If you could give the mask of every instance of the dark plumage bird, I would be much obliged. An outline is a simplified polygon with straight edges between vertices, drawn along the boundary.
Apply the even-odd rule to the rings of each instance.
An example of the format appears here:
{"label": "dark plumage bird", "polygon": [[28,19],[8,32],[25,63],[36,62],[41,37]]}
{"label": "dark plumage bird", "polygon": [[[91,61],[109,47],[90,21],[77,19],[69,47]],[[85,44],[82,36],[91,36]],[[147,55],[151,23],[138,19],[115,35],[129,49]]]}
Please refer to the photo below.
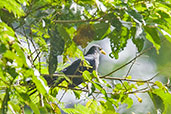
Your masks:
{"label": "dark plumage bird", "polygon": [[[91,73],[92,73],[94,69],[96,72],[98,67],[99,61],[99,59],[100,53],[105,54],[105,53],[100,46],[96,45],[95,45],[91,47],[85,55],[84,57],[85,59],[89,65],[89,67],[83,66],[83,61],[80,59],[79,59],[75,61],[69,66],[65,68],[62,70],[60,71],[66,75],[79,75],[81,76],[84,71],[86,70],[90,72]],[[56,86],[60,83],[66,79],[63,78],[59,80],[58,81],[58,77],[44,76],[44,77],[48,83],[48,85],[52,86]],[[83,80],[80,76],[80,78],[74,77],[69,79],[72,81],[72,84],[69,84],[69,88],[70,86],[71,88],[76,86],[82,83],[83,81]]]}

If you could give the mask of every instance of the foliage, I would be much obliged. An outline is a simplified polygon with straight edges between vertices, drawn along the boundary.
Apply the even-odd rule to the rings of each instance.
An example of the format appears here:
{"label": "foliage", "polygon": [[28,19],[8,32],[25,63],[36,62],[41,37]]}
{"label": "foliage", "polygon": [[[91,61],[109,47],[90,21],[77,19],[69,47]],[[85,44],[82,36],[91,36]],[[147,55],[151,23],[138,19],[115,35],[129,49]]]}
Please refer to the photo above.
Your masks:
{"label": "foliage", "polygon": [[[144,41],[149,40],[158,54],[161,47],[161,42],[165,39],[171,42],[171,2],[168,0],[137,0],[86,0],[1,0],[0,3],[0,108],[2,113],[24,113],[30,110],[37,114],[44,113],[61,113],[60,108],[67,113],[80,113],[84,114],[105,113],[117,114],[117,109],[119,109],[121,104],[127,104],[127,108],[132,107],[133,101],[130,96],[130,94],[134,94],[137,98],[140,103],[143,100],[134,93],[140,92],[148,92],[155,106],[156,110],[160,109],[163,114],[169,114],[171,110],[169,109],[170,105],[171,95],[168,89],[169,85],[165,85],[159,81],[153,82],[152,79],[146,80],[132,80],[130,75],[125,78],[118,78],[107,76],[98,76],[96,72],[90,73],[86,71],[82,74],[87,83],[91,83],[90,90],[86,89],[76,88],[71,89],[77,98],[80,98],[81,93],[86,92],[89,97],[93,97],[93,99],[89,99],[85,106],[80,104],[75,105],[74,108],[65,108],[61,102],[56,99],[59,90],[63,89],[67,91],[66,82],[63,82],[64,87],[60,87],[49,88],[46,81],[43,77],[43,74],[49,74],[52,76],[55,71],[63,68],[68,60],[68,58],[80,58],[84,60],[83,52],[78,47],[80,46],[84,48],[90,42],[106,38],[110,39],[111,53],[108,55],[112,58],[119,58],[119,53],[126,47],[128,40],[131,40],[136,46],[140,55],[144,54]],[[114,85],[109,84],[105,79],[118,80],[121,82]],[[63,64],[59,63],[57,58],[61,55],[63,56]],[[28,84],[29,79],[33,81],[33,85]],[[98,94],[98,98],[94,98],[93,94]],[[30,89],[30,86],[35,86],[34,90]],[[83,83],[82,85],[86,88],[87,84]],[[141,89],[143,85],[145,88]]]}

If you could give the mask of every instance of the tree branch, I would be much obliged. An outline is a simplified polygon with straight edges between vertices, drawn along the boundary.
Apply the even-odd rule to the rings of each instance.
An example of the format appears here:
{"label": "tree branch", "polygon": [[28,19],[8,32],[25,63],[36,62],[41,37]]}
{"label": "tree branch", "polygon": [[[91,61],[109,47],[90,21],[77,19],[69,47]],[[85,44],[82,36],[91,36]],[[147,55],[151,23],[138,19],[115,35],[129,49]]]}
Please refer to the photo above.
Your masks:
{"label": "tree branch", "polygon": [[125,78],[127,78],[132,68],[136,61],[136,58],[132,63],[128,70],[127,74],[126,74]]}
{"label": "tree branch", "polygon": [[101,78],[103,78],[112,74],[116,72],[126,66],[134,61],[139,57],[148,51],[154,48],[152,45],[151,47],[150,47],[146,49],[138,55],[129,61],[125,64],[116,69],[109,73],[105,75],[100,77]]}
{"label": "tree branch", "polygon": [[[136,82],[149,83],[154,84],[154,82],[149,82],[156,77],[159,73],[158,73],[156,74],[151,78],[146,80],[143,80],[133,79],[121,78],[108,76],[102,77],[102,76],[99,78],[104,79],[116,80],[123,81]],[[61,77],[65,77],[65,76],[73,78],[84,78],[80,75],[72,75],[58,74],[48,75],[50,74],[40,74],[43,76],[48,76]]]}
{"label": "tree branch", "polygon": [[59,23],[77,23],[86,22],[90,22],[101,21],[105,21],[105,19],[101,19],[101,17],[96,19],[80,20],[55,20],[52,22]]}
{"label": "tree branch", "polygon": [[[145,87],[143,88],[138,90],[125,92],[125,94],[129,94],[140,93],[144,93],[152,90],[147,87]],[[57,87],[65,89],[69,89],[77,91],[80,91],[88,93],[90,91],[86,89],[72,88],[70,88],[62,86],[57,86]],[[118,92],[105,92],[108,94],[113,94],[118,95],[122,93]],[[101,92],[99,91],[95,91],[92,93],[101,94]],[[153,84],[153,86],[154,86],[154,85]]]}

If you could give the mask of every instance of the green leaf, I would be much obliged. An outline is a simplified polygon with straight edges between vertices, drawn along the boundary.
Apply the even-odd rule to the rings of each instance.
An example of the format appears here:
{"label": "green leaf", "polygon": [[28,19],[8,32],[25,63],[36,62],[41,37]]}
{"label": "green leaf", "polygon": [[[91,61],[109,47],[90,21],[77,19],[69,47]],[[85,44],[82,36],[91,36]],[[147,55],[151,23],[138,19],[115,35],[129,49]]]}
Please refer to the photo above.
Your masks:
{"label": "green leaf", "polygon": [[6,53],[3,54],[3,56],[11,60],[15,59],[16,58],[17,58],[16,54],[13,52],[9,50],[7,50]]}
{"label": "green leaf", "polygon": [[162,32],[164,36],[171,44],[171,34],[170,30],[169,30],[165,28],[167,31],[166,31],[162,29],[161,30],[161,34]]}
{"label": "green leaf", "polygon": [[76,104],[78,105],[74,105],[74,108],[67,108],[63,109],[65,113],[74,114],[90,114],[90,109],[80,104]]}
{"label": "green leaf", "polygon": [[129,97],[128,97],[121,103],[124,103],[128,105],[127,108],[127,109],[131,108],[133,104],[133,100]]}
{"label": "green leaf", "polygon": [[[116,114],[115,109],[113,105],[114,104],[117,102],[112,99],[108,100],[110,101],[103,102],[105,101],[100,101],[100,104],[104,107],[105,111],[104,112],[105,114],[108,113],[112,114]],[[114,102],[114,103],[113,104],[113,102]]]}
{"label": "green leaf", "polygon": [[66,28],[65,28],[61,25],[58,26],[58,31],[60,35],[63,39],[64,40],[67,47],[68,47],[72,44],[72,40],[71,40],[70,36],[67,31]]}
{"label": "green leaf", "polygon": [[33,76],[32,78],[34,83],[35,83],[36,87],[40,93],[41,93],[45,96],[48,92],[48,88],[46,83],[45,85],[45,83],[41,78],[37,76]]}
{"label": "green leaf", "polygon": [[108,36],[110,39],[110,41],[111,45],[110,43],[112,51],[109,55],[112,59],[113,58],[115,57],[117,60],[119,56],[118,55],[119,52],[123,50],[126,46],[127,42],[128,39],[131,38],[130,34],[130,30],[128,28],[124,27],[122,27],[121,30],[117,30],[117,28],[112,31]]}
{"label": "green leaf", "polygon": [[143,18],[141,14],[136,10],[129,8],[126,10],[125,10],[136,23],[142,23],[143,22]]}
{"label": "green leaf", "polygon": [[153,101],[153,102],[157,109],[160,108],[158,109],[162,110],[162,114],[170,114],[171,110],[170,108],[171,106],[171,101],[170,103],[171,99],[171,94],[168,92],[167,92],[164,90],[160,88],[158,89],[153,89],[149,94]]}
{"label": "green leaf", "polygon": [[116,31],[119,32],[122,28],[122,24],[119,19],[115,14],[111,13],[109,13],[105,18],[109,19],[109,21],[114,28],[115,26]]}
{"label": "green leaf", "polygon": [[105,90],[100,84],[96,83],[92,83],[95,87],[97,89],[104,95],[105,95],[106,100],[108,98],[107,94]]}
{"label": "green leaf", "polygon": [[160,99],[160,95],[159,97],[158,95],[151,92],[149,92],[149,95],[151,99],[152,100],[154,105],[157,111],[157,109],[160,109],[161,111],[162,114],[164,111],[164,107],[165,107],[161,98]]}
{"label": "green leaf", "polygon": [[96,23],[98,24],[93,24],[93,26],[95,30],[96,36],[95,40],[100,40],[104,38],[108,33],[109,35],[110,29],[109,28],[109,24],[107,23]]}
{"label": "green leaf", "polygon": [[57,60],[57,55],[55,53],[57,52],[53,51],[52,47],[49,55],[49,63],[47,64],[49,64],[48,68],[49,74],[54,74],[57,68],[58,61]]}
{"label": "green leaf", "polygon": [[138,52],[139,52],[143,49],[144,45],[145,34],[142,28],[142,26],[141,26],[138,24],[137,23],[136,28],[134,27],[131,28],[131,34],[133,37],[132,42],[133,40],[133,42],[136,46],[138,48]]}
{"label": "green leaf", "polygon": [[94,85],[92,83],[91,86],[91,90],[88,94],[88,96],[91,96],[94,92],[96,89]]}
{"label": "green leaf", "polygon": [[73,91],[75,95],[76,98],[79,99],[80,99],[81,93],[83,92],[79,91]]}
{"label": "green leaf", "polygon": [[20,75],[16,72],[16,69],[14,68],[9,67],[8,66],[7,71],[15,80],[16,76]]}
{"label": "green leaf", "polygon": [[[16,16],[17,14],[17,16],[21,16],[24,15],[24,11],[22,9],[21,4],[20,6],[21,1],[11,0],[13,1],[4,0],[2,1],[0,1],[0,5],[1,3],[0,8],[5,8],[10,12],[14,12],[12,13]],[[25,2],[27,2],[26,0]]]}
{"label": "green leaf", "polygon": [[63,61],[64,63],[67,62],[69,56],[70,57],[75,58],[76,57],[81,59],[84,60],[84,56],[82,51],[76,46],[74,42],[72,42],[71,46],[67,47],[67,49],[65,49],[63,54],[64,58],[63,56]]}
{"label": "green leaf", "polygon": [[55,87],[56,88],[51,88],[50,90],[50,94],[54,97],[56,97],[57,93],[58,95],[59,88]]}
{"label": "green leaf", "polygon": [[[9,105],[11,106],[13,111],[19,113],[21,110],[20,106],[17,104],[11,101],[9,101]],[[11,109],[11,108],[10,107],[10,109]]]}
{"label": "green leaf", "polygon": [[4,53],[7,49],[5,45],[6,44],[1,43],[0,46],[0,54]]}
{"label": "green leaf", "polygon": [[23,65],[27,66],[26,61],[26,59],[23,51],[19,46],[17,43],[15,43],[12,45],[12,49],[13,47],[16,51],[16,53],[17,57],[13,59],[16,59],[16,62],[18,66],[16,67],[23,67]]}
{"label": "green leaf", "polygon": [[167,88],[159,81],[155,81],[155,83],[159,88],[165,90],[163,91],[167,91]]}
{"label": "green leaf", "polygon": [[40,114],[40,112],[37,106],[32,102],[30,102],[29,105],[34,112],[34,113],[39,114]]}
{"label": "green leaf", "polygon": [[91,77],[90,72],[86,70],[87,71],[84,71],[82,75],[85,80],[91,81]]}
{"label": "green leaf", "polygon": [[159,8],[157,12],[159,15],[160,13],[161,18],[170,18],[170,14],[168,13],[167,9],[161,8],[162,9]]}
{"label": "green leaf", "polygon": [[2,102],[2,113],[5,114],[7,113],[8,109],[8,102],[10,99],[9,95],[10,89],[8,87],[5,91],[5,95]]}
{"label": "green leaf", "polygon": [[144,28],[147,34],[146,38],[153,44],[156,49],[157,53],[159,53],[160,45],[160,41],[161,43],[158,31],[156,28],[148,27],[149,26],[144,26]]}
{"label": "green leaf", "polygon": [[30,98],[27,94],[20,91],[17,91],[18,95],[18,97],[21,98],[19,99],[23,101],[21,102],[25,102],[25,105],[26,103],[29,107],[30,105],[30,107],[33,111],[35,114],[40,114],[40,112],[37,105],[32,102]]}

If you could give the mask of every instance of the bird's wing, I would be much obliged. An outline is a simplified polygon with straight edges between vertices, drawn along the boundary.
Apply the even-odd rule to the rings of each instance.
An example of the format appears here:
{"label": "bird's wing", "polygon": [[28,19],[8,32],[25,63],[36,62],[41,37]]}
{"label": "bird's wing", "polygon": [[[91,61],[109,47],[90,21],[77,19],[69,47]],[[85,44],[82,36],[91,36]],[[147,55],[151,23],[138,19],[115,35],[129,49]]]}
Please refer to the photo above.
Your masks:
{"label": "bird's wing", "polygon": [[[59,72],[65,73],[63,74],[67,75],[80,75],[81,77],[83,71],[84,72],[86,70],[90,72],[91,72],[96,69],[95,62],[94,58],[90,56],[85,56],[85,60],[88,62],[91,67],[83,66],[83,61],[80,59],[79,59],[75,61],[70,65]],[[67,79],[63,78],[59,79],[58,77],[52,77],[54,78],[47,76],[49,77],[44,77],[47,81],[49,86],[50,85],[56,86],[60,83],[65,80]],[[84,80],[80,77],[81,78],[77,77],[72,77],[74,78],[70,78],[73,83],[68,86],[70,87],[74,87],[82,83],[83,81]]]}
{"label": "bird's wing", "polygon": [[[79,70],[80,62],[81,64],[81,59],[77,59],[79,60],[74,61],[72,64],[60,71],[60,72],[65,74],[66,75],[73,75],[77,73],[77,70]],[[56,84],[56,86],[65,80],[65,78],[64,77],[60,78],[58,77],[44,76],[44,77],[48,83],[48,85],[52,85],[55,86]],[[55,74],[59,74],[61,73],[57,73]]]}
{"label": "bird's wing", "polygon": [[67,75],[72,75],[76,74],[76,73],[79,69],[81,63],[81,59],[77,59],[79,60],[74,61],[71,65],[67,67],[60,71]]}

